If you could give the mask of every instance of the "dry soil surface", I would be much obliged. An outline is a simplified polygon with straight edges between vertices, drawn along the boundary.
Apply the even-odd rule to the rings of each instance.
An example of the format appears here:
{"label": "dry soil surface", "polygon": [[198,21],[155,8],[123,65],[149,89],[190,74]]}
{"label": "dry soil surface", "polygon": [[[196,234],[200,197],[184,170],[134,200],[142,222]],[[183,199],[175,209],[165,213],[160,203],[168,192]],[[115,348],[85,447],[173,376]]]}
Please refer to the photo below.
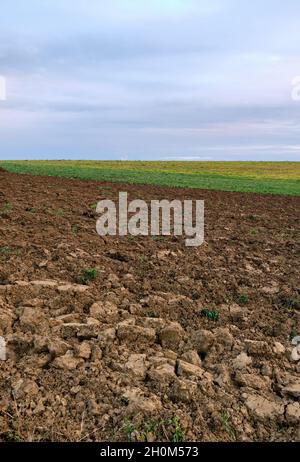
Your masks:
{"label": "dry soil surface", "polygon": [[[292,358],[292,339],[300,333],[299,278],[299,220],[300,198],[115,184],[11,174],[0,171],[0,334],[7,343],[7,360],[0,360],[0,441],[181,441],[300,441],[300,362]],[[119,191],[128,191],[130,199],[205,199],[205,242],[200,248],[186,248],[182,237],[99,237],[95,228],[97,216],[93,205],[101,198],[117,199]],[[86,285],[82,284],[81,269],[97,268],[97,277]],[[213,320],[203,316],[203,309],[219,312],[219,320]]]}

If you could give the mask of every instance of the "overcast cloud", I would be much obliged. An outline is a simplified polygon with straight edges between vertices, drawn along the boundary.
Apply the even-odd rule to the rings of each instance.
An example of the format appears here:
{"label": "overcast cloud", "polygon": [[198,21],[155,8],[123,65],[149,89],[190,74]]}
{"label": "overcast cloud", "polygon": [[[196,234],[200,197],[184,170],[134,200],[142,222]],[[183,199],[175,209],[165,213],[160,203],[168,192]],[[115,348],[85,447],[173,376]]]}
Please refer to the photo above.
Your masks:
{"label": "overcast cloud", "polygon": [[61,0],[2,0],[0,7],[0,74],[6,78],[7,100],[0,102],[0,158],[66,158],[200,160],[300,160],[300,102],[291,99],[293,77],[300,75],[300,0],[209,0]]}

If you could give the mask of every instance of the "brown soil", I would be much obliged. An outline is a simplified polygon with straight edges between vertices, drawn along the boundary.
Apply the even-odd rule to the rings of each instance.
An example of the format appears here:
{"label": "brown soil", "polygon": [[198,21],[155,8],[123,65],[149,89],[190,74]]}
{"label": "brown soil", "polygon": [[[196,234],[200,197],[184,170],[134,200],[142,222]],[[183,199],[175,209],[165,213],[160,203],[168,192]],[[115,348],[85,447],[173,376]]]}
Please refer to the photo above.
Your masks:
{"label": "brown soil", "polygon": [[[8,359],[0,362],[0,441],[122,441],[126,440],[173,441],[184,439],[188,441],[300,441],[300,364],[291,359],[292,338],[300,333],[299,286],[299,198],[125,185],[12,174],[0,171],[0,334],[7,341]],[[92,206],[101,198],[117,199],[118,191],[128,191],[130,199],[205,199],[206,215],[206,243],[198,248],[186,248],[182,238],[121,237],[100,238],[95,231],[96,214]],[[80,282],[81,269],[97,268],[97,277],[84,287]],[[201,316],[202,309],[219,311],[219,320],[215,321]]]}

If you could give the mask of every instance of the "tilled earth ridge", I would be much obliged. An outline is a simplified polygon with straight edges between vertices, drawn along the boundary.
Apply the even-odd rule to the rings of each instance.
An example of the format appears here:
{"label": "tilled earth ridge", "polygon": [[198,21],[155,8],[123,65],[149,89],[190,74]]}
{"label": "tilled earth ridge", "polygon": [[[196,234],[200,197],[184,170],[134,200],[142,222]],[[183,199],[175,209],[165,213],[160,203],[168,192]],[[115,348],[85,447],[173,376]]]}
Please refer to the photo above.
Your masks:
{"label": "tilled earth ridge", "polygon": [[[300,363],[292,359],[292,339],[300,333],[299,278],[299,218],[300,198],[102,183],[58,178],[17,175],[0,171],[0,334],[7,343],[7,361],[0,360],[0,441],[300,441]],[[99,237],[94,226],[97,218],[94,203],[103,198],[118,200],[118,191],[127,191],[130,199],[205,199],[205,242],[200,248],[186,248],[183,238],[123,237]],[[80,281],[81,269],[97,268],[97,277],[84,286]],[[219,312],[219,320],[214,320],[201,315],[203,309]]]}

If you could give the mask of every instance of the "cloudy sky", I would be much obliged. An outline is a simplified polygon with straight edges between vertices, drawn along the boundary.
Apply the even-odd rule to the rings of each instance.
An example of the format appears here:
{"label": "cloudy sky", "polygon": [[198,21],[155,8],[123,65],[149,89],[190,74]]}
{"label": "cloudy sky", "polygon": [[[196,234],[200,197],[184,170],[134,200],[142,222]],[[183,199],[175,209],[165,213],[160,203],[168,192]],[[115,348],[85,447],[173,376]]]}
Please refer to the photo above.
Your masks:
{"label": "cloudy sky", "polygon": [[0,0],[0,74],[6,78],[7,100],[0,102],[0,159],[39,158],[207,160],[300,160],[300,102],[292,99],[292,80],[300,74],[300,4],[298,0],[122,0]]}

